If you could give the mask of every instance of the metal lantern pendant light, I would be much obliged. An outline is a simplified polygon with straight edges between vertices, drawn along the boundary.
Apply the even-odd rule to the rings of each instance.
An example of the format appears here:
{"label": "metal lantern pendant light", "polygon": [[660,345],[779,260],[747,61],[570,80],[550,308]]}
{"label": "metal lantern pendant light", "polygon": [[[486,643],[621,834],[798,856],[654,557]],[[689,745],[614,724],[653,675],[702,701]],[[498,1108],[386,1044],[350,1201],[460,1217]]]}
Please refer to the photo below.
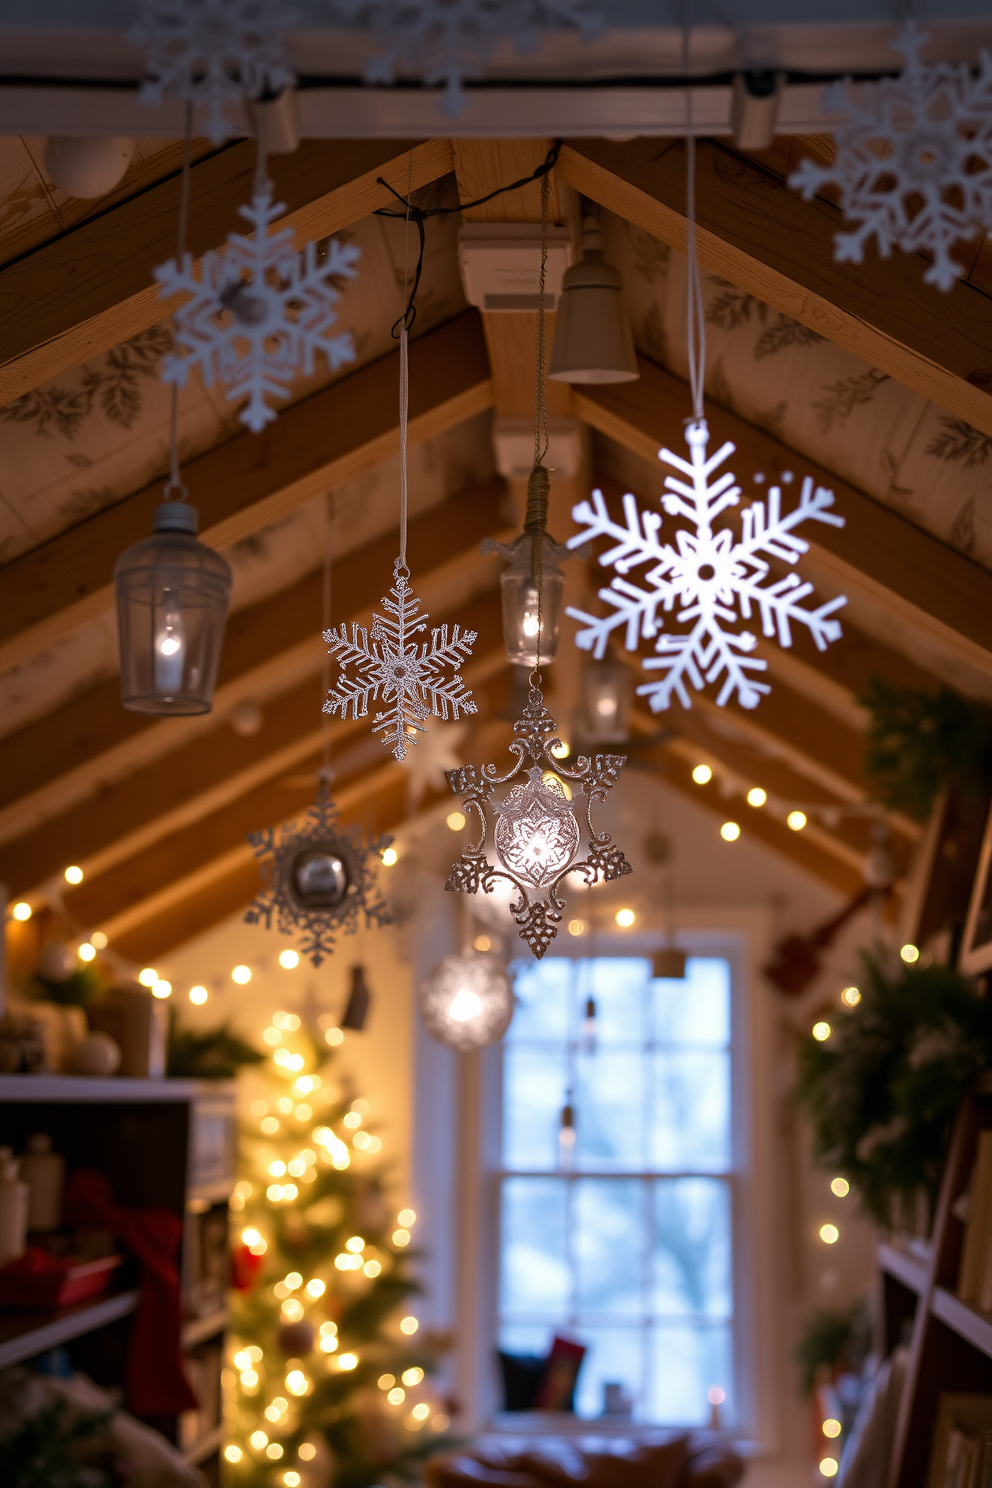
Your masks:
{"label": "metal lantern pendant light", "polygon": [[127,710],[156,715],[189,715],[205,713],[211,709],[232,583],[231,569],[222,556],[197,540],[197,511],[183,500],[170,499],[172,481],[155,514],[152,536],[126,550],[117,561],[114,572],[119,630],[122,702]]}
{"label": "metal lantern pendant light", "polygon": [[625,382],[639,377],[632,333],[624,301],[621,274],[603,256],[603,234],[597,217],[590,215],[583,218],[580,260],[565,271],[557,312],[555,334],[548,375],[551,379],[576,384],[599,384]]}
{"label": "metal lantern pendant light", "polygon": [[[537,362],[535,392],[535,438],[534,465],[528,480],[524,532],[509,545],[486,537],[479,546],[483,554],[497,552],[509,563],[500,579],[505,650],[510,663],[530,669],[553,661],[557,651],[565,576],[558,565],[573,554],[567,545],[558,545],[546,531],[551,476],[542,463],[548,447],[546,384],[547,343],[546,338],[545,295],[550,186],[547,173],[541,179],[542,227],[542,253],[537,320]],[[587,549],[576,556],[587,557]]]}
{"label": "metal lantern pendant light", "polygon": [[420,1012],[427,1031],[437,1041],[460,1052],[471,1052],[496,1042],[502,1037],[512,1020],[514,1005],[512,984],[506,972],[492,955],[471,953],[448,956],[434,969],[420,987],[419,998]]}
{"label": "metal lantern pendant light", "polygon": [[629,668],[609,653],[602,660],[590,662],[583,670],[580,681],[582,703],[581,730],[583,739],[591,744],[619,744],[627,742],[630,736],[630,716],[633,700],[633,677]]}
{"label": "metal lantern pendant light", "polygon": [[[186,491],[180,480],[178,450],[178,387],[173,384],[170,421],[170,477],[154,519],[152,536],[130,547],[118,559],[114,572],[119,634],[122,704],[129,711],[155,715],[194,715],[210,712],[232,585],[232,572],[224,557],[197,540],[198,514],[186,501]],[[190,161],[190,113],[187,109],[186,147],[182,181],[179,230],[179,261],[184,256]]]}

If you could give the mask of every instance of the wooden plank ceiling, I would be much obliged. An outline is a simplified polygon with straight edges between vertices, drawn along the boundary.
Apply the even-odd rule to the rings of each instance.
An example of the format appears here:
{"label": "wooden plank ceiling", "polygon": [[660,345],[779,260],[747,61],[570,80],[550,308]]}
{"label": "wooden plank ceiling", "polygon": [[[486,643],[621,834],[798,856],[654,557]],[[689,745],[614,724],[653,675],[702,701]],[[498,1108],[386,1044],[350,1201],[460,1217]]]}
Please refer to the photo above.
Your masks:
{"label": "wooden plank ceiling", "polygon": [[[108,625],[116,555],[147,532],[161,488],[161,450],[134,489],[114,489],[80,519],[70,510],[44,541],[22,541],[0,574],[0,685],[20,709],[18,727],[0,728],[0,880],[41,909],[57,892],[81,932],[102,928],[121,956],[147,962],[243,907],[258,883],[245,832],[286,819],[309,803],[321,750],[321,556],[309,542],[277,588],[236,589],[213,713],[205,718],[158,720],[123,712],[112,667],[74,678],[79,649]],[[947,663],[979,694],[992,695],[992,574],[983,554],[950,545],[930,516],[860,488],[765,422],[763,428],[716,400],[707,410],[715,440],[735,442],[734,470],[743,487],[788,471],[833,487],[847,527],[815,529],[808,561],[822,585],[852,597],[843,640],[821,655],[803,634],[789,653],[762,642],[774,690],[753,713],[701,699],[659,720],[637,712],[638,762],[722,817],[731,797],[761,785],[770,804],[746,816],[748,832],[843,895],[858,891],[870,838],[870,786],[862,767],[865,715],[856,699],[872,676],[933,688]],[[699,147],[699,249],[703,267],[932,404],[968,429],[992,466],[992,297],[984,254],[976,253],[970,278],[944,298],[922,285],[919,260],[839,266],[831,254],[838,209],[829,201],[804,202],[784,188],[783,148],[751,161],[720,142]],[[411,347],[411,440],[444,479],[410,524],[410,569],[434,622],[455,618],[481,636],[467,674],[481,705],[466,748],[474,754],[504,746],[508,728],[500,714],[509,679],[499,633],[498,565],[478,554],[481,537],[510,535],[520,494],[492,474],[483,414],[526,415],[532,404],[536,317],[459,310],[436,319]],[[302,393],[260,437],[217,419],[217,434],[185,463],[184,474],[207,543],[242,554],[278,550],[293,526],[347,489],[358,513],[384,513],[360,539],[334,546],[334,619],[366,620],[384,590],[396,545],[393,466],[398,445],[395,351]],[[58,380],[162,320],[149,271],[173,250],[178,184],[173,151],[164,174],[70,228],[0,266],[0,402],[14,431],[57,401]],[[277,193],[301,242],[351,229],[390,196],[378,178],[471,200],[534,170],[549,141],[311,142],[272,163]],[[625,489],[656,497],[659,445],[678,446],[688,403],[686,385],[640,334],[640,380],[624,385],[549,389],[550,412],[582,423],[584,459],[578,475],[553,487],[552,529],[564,536],[572,504],[596,480],[612,505]],[[571,141],[556,167],[552,210],[565,214],[564,189],[580,192],[664,249],[684,249],[684,157],[677,143]],[[330,733],[340,807],[381,830],[397,827],[410,812],[406,776],[359,724],[335,722]],[[253,149],[245,143],[196,154],[188,238],[195,255],[221,244],[249,190]],[[539,187],[532,185],[465,214],[481,220],[539,221]],[[556,707],[572,716],[582,659],[566,637],[555,669]],[[904,873],[919,829],[898,814],[888,814],[898,863]],[[599,581],[593,564],[569,566],[568,599],[588,603]],[[63,667],[56,706],[31,706],[35,678]],[[231,730],[232,710],[248,700],[261,708],[257,730],[245,736]],[[783,817],[796,801],[810,808],[807,829],[791,832]],[[381,315],[387,325],[400,288],[382,280]],[[61,872],[70,861],[84,868],[83,883],[67,889]],[[709,786],[692,783],[691,768],[704,761],[716,772]]]}

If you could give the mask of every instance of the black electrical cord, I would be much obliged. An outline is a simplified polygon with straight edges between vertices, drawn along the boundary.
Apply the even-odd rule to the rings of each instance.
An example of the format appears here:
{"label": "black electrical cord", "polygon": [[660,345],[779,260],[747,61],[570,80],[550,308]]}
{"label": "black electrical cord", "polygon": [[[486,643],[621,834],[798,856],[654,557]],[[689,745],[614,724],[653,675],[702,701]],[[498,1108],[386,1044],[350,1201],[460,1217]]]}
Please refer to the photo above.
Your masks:
{"label": "black electrical cord", "polygon": [[416,297],[422,274],[426,241],[425,223],[428,218],[456,213],[484,204],[501,195],[547,177],[556,164],[563,140],[559,138],[552,142],[544,161],[529,175],[502,186],[482,197],[451,207],[420,208],[410,199],[402,195],[382,177],[377,178],[377,183],[385,187],[403,206],[402,210],[383,208],[374,210],[373,214],[416,223],[419,239],[419,249],[413,282],[404,312],[393,325],[391,332],[393,339],[399,339],[400,331],[404,325],[409,335],[416,318]]}

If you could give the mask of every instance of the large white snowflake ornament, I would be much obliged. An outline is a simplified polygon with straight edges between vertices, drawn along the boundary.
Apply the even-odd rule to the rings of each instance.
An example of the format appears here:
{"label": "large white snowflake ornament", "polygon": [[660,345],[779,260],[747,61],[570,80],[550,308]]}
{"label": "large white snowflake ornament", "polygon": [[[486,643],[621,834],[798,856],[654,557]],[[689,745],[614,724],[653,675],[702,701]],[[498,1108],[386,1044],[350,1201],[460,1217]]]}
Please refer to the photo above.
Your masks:
{"label": "large white snowflake ornament", "polygon": [[501,43],[511,41],[519,55],[534,51],[548,30],[577,29],[585,41],[600,35],[606,23],[594,0],[334,0],[334,11],[344,24],[371,30],[381,50],[366,63],[365,78],[371,84],[391,84],[398,70],[418,73],[426,85],[445,84],[444,109],[456,118],[464,106],[463,80],[482,76],[484,67]]}
{"label": "large white snowflake ornament", "polygon": [[[331,654],[337,658],[343,672],[322,707],[325,713],[356,719],[367,716],[370,699],[388,705],[373,717],[373,732],[381,732],[384,746],[391,747],[395,759],[402,761],[429,716],[457,720],[461,714],[474,714],[478,709],[458,670],[470,656],[477,632],[464,631],[455,623],[450,641],[446,624],[431,630],[429,641],[417,639],[425,632],[429,616],[419,614],[420,600],[411,592],[407,568],[398,559],[394,567],[394,586],[382,602],[385,615],[374,614],[371,631],[352,622],[350,637],[346,622],[322,632]],[[354,678],[343,675],[349,665],[357,669]],[[442,675],[447,667],[454,673],[448,680]]]}
{"label": "large white snowflake ornament", "polygon": [[[807,519],[841,527],[845,519],[831,512],[834,494],[805,477],[796,509],[783,515],[779,486],[769,487],[767,504],[756,500],[742,510],[742,534],[738,538],[730,527],[713,525],[724,510],[740,503],[740,489],[729,471],[710,479],[736,448],[729,441],[707,459],[708,428],[704,420],[687,426],[690,462],[664,448],[657,457],[687,477],[667,476],[662,504],[668,515],[686,518],[693,526],[676,530],[676,547],[658,541],[662,515],[640,511],[632,494],[623,496],[625,526],[613,520],[600,490],[573,509],[573,518],[585,529],[568,541],[569,548],[602,536],[615,544],[600,556],[600,563],[618,570],[609,587],[599,591],[599,598],[612,606],[612,613],[600,618],[571,607],[565,612],[585,625],[576,635],[576,644],[602,658],[612,631],[624,628],[626,650],[636,650],[640,639],[656,638],[656,656],[644,662],[645,670],[664,672],[662,679],[637,688],[656,713],[669,707],[674,694],[685,708],[691,707],[688,687],[699,690],[723,678],[717,702],[721,706],[735,695],[742,707],[753,708],[770,688],[750,674],[766,670],[767,662],[751,655],[758,641],[752,633],[727,628],[759,611],[763,633],[789,647],[792,623],[805,624],[820,651],[842,634],[833,614],[847,602],[841,595],[810,611],[800,603],[813,589],[794,572],[767,584],[771,559],[794,564],[810,545],[793,530]],[[691,627],[685,636],[663,632],[663,613],[677,608],[676,621]],[[623,576],[645,565],[642,589]]]}
{"label": "large white snowflake ornament", "polygon": [[360,250],[331,238],[325,259],[319,261],[315,242],[296,252],[291,227],[269,234],[270,225],[287,210],[284,204],[272,202],[272,185],[266,180],[240,212],[255,228],[254,237],[230,234],[226,249],[204,254],[197,278],[191,253],[179,264],[174,259],[154,270],[164,298],[184,291],[191,298],[174,314],[174,339],[187,355],[165,357],[161,377],[185,387],[191,369],[198,368],[208,388],[215,379],[228,386],[228,400],[249,398],[240,420],[256,433],[276,416],[266,398],[286,398],[296,373],[312,374],[315,352],[321,352],[333,372],[355,358],[351,332],[331,333],[338,319],[334,308],[341,296],[333,280],[355,277]]}
{"label": "large white snowflake ornament", "polygon": [[276,95],[294,84],[294,74],[285,54],[285,36],[298,17],[279,0],[140,0],[139,22],[128,31],[128,39],[146,50],[146,74],[141,87],[142,100],[157,105],[166,93],[193,105],[207,105],[208,112],[202,126],[214,145],[218,145],[238,128],[226,117],[225,106],[232,102]]}
{"label": "large white snowflake ornament", "polygon": [[824,106],[848,115],[835,132],[837,155],[832,165],[823,168],[806,158],[788,180],[808,200],[826,184],[838,187],[842,210],[855,229],[834,235],[837,262],[862,262],[865,243],[874,237],[880,257],[890,257],[893,245],[907,253],[928,252],[934,260],[922,278],[946,293],[966,270],[949,256],[952,245],[992,226],[992,55],[982,50],[977,74],[963,63],[922,64],[919,55],[927,35],[908,22],[892,45],[906,57],[906,67],[898,78],[860,84],[855,92],[849,80],[833,84],[824,90]]}

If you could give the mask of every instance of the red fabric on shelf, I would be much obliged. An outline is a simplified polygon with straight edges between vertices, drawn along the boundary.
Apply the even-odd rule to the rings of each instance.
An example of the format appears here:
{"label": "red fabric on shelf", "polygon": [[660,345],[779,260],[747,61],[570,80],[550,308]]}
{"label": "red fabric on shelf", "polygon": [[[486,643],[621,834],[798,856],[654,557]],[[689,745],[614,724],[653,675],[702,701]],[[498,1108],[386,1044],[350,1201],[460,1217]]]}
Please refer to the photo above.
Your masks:
{"label": "red fabric on shelf", "polygon": [[199,1405],[183,1372],[181,1360],[181,1301],[179,1276],[176,1261],[183,1230],[181,1217],[162,1207],[131,1211],[116,1204],[107,1178],[96,1170],[78,1169],[71,1177],[65,1197],[64,1218],[69,1225],[109,1227],[140,1266],[139,1302],[131,1332],[126,1375],[126,1400],[129,1410],[136,1415],[171,1415]]}

